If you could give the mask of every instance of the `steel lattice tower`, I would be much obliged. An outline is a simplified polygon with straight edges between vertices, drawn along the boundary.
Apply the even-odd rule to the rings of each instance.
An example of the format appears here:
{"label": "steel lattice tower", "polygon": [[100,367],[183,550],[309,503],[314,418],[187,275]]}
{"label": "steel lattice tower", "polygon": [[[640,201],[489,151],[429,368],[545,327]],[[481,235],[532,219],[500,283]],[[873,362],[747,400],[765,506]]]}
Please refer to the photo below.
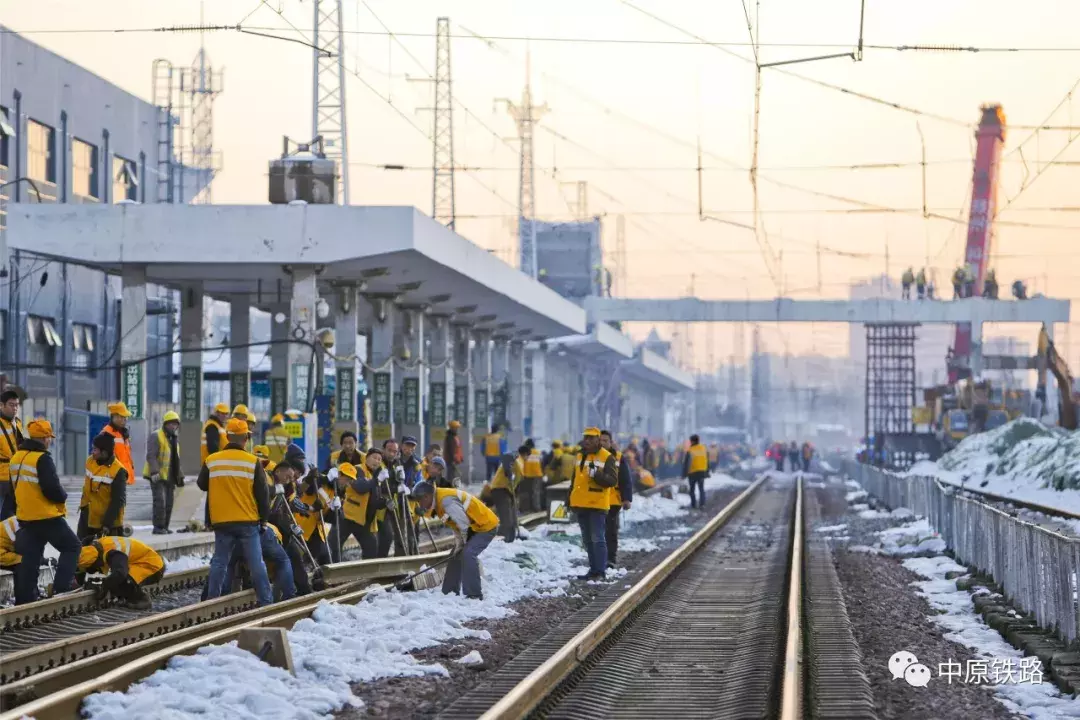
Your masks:
{"label": "steel lattice tower", "polygon": [[190,73],[191,143],[191,165],[196,176],[195,185],[196,193],[191,202],[197,204],[209,204],[212,200],[212,182],[217,172],[219,164],[213,146],[213,102],[221,91],[221,74],[213,71],[204,47],[201,47],[192,65]]}
{"label": "steel lattice tower", "polygon": [[456,216],[454,174],[453,125],[450,32],[449,18],[442,17],[437,19],[435,76],[434,81],[433,182],[433,204],[432,217],[449,228],[454,230]]}
{"label": "steel lattice tower", "polygon": [[519,191],[519,223],[518,228],[520,251],[520,269],[529,276],[537,278],[537,263],[535,225],[536,210],[535,206],[534,137],[534,126],[548,109],[546,104],[538,106],[532,105],[531,82],[531,62],[527,54],[526,63],[526,81],[520,105],[506,99],[502,99],[518,127],[520,150]]}
{"label": "steel lattice tower", "polygon": [[314,0],[314,11],[313,112],[313,137],[322,136],[326,156],[338,162],[341,181],[338,186],[338,203],[349,204],[349,169],[347,145],[344,50],[342,18],[342,0]]}

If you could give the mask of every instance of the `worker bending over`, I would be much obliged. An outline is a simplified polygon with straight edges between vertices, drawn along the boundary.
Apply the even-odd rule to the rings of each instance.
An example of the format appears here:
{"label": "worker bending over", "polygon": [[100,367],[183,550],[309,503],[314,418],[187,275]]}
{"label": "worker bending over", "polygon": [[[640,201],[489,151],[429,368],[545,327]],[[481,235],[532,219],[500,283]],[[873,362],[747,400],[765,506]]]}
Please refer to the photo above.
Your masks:
{"label": "worker bending over", "polygon": [[94,438],[91,454],[85,462],[85,474],[80,505],[80,515],[78,523],[78,537],[85,544],[95,537],[103,535],[123,535],[123,524],[126,500],[127,470],[114,453],[115,441],[113,436],[103,433]]}
{"label": "worker bending over", "polygon": [[17,518],[13,515],[0,522],[0,570],[11,572],[17,579],[21,557],[15,550],[15,542],[19,526]]}
{"label": "worker bending over", "polygon": [[199,488],[207,492],[207,524],[212,527],[215,534],[215,548],[207,584],[207,600],[221,596],[226,573],[234,548],[239,547],[249,569],[259,606],[272,604],[272,594],[260,543],[260,535],[267,523],[269,512],[269,488],[264,470],[256,457],[243,449],[249,433],[246,421],[233,418],[226,425],[226,444],[223,450],[209,455],[200,471],[197,482]]}
{"label": "worker bending over", "polygon": [[487,494],[495,508],[499,522],[500,533],[505,542],[514,542],[517,534],[517,507],[516,500],[518,489],[524,475],[524,463],[529,454],[529,448],[523,445],[518,448],[517,459],[508,454],[503,456],[499,466],[490,482]]}
{"label": "worker bending over", "polygon": [[629,456],[618,450],[613,440],[609,430],[601,430],[601,446],[606,450],[615,454],[618,480],[617,485],[609,489],[609,508],[606,520],[607,568],[612,569],[616,567],[618,546],[621,510],[630,510],[632,501],[633,487]]}
{"label": "worker bending over", "polygon": [[[699,435],[690,435],[690,446],[684,458],[682,475],[688,480],[692,508],[705,509],[705,495],[704,480],[709,474],[710,469],[709,464],[708,451],[700,442]],[[795,461],[793,458],[793,471]]]}
{"label": "worker bending over", "polygon": [[48,543],[60,552],[53,584],[54,593],[66,592],[72,589],[80,545],[78,538],[67,523],[66,492],[62,486],[49,448],[55,436],[49,420],[37,419],[27,424],[28,437],[11,459],[10,470],[19,529],[16,537],[15,550],[21,556],[20,571],[15,583],[16,605],[36,600],[39,570],[45,547]]}
{"label": "worker bending over", "polygon": [[337,492],[339,497],[343,497],[340,524],[332,527],[330,534],[330,553],[335,562],[340,561],[344,541],[350,535],[355,538],[361,549],[362,559],[374,559],[379,555],[377,511],[385,507],[385,501],[380,494],[378,477],[388,473],[382,465],[382,453],[372,448],[366,455],[364,464],[359,468],[349,463],[344,463],[338,467]]}
{"label": "worker bending over", "polygon": [[110,595],[138,609],[151,609],[152,602],[144,587],[158,584],[164,575],[166,563],[153,548],[135,539],[106,536],[96,539],[80,550],[77,568],[80,573],[108,574],[96,591],[96,599],[100,602]]}
{"label": "worker bending over", "polygon": [[466,598],[483,599],[482,585],[478,560],[480,555],[494,539],[499,520],[495,513],[479,499],[463,490],[448,488],[436,488],[426,481],[417,484],[412,490],[413,497],[417,500],[419,514],[429,517],[445,517],[446,526],[454,532],[455,545],[446,568],[442,590],[444,594],[464,594]]}
{"label": "worker bending over", "polygon": [[605,578],[608,561],[606,537],[606,522],[610,506],[608,489],[617,486],[617,468],[615,456],[601,446],[600,429],[594,427],[584,430],[581,446],[581,451],[576,457],[574,475],[569,498],[570,506],[577,516],[582,536],[582,541],[589,558],[589,571],[579,579],[588,580]]}

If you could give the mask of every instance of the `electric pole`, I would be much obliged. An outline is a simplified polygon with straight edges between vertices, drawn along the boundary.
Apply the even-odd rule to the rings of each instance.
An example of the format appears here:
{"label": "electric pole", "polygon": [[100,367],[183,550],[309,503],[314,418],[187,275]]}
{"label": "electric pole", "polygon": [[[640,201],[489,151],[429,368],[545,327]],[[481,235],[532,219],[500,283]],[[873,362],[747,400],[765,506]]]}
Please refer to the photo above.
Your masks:
{"label": "electric pole", "polygon": [[337,202],[348,205],[350,201],[349,184],[349,161],[347,149],[347,125],[346,121],[344,49],[342,19],[342,0],[314,0],[313,73],[313,106],[312,111],[313,137],[322,136],[326,157],[338,161],[341,181],[338,187]]}

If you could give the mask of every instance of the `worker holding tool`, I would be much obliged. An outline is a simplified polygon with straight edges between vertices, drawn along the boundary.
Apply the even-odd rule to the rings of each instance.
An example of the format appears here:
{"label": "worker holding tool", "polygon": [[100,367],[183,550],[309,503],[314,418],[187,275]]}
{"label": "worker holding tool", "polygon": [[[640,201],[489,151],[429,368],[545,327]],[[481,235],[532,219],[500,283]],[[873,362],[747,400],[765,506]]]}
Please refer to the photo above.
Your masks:
{"label": "worker holding tool", "polygon": [[114,436],[103,433],[94,438],[91,454],[85,462],[85,474],[80,505],[81,510],[78,522],[78,536],[85,545],[93,538],[104,535],[124,535],[122,527],[126,502],[127,470],[114,453]]}
{"label": "worker holding tool", "polygon": [[393,438],[383,442],[382,463],[387,472],[384,476],[381,472],[376,478],[385,506],[377,512],[378,528],[378,557],[388,557],[393,546],[395,556],[404,556],[409,554],[408,532],[409,516],[404,495],[408,495],[408,486],[406,482],[406,470],[399,449],[398,443]]}
{"label": "worker holding tool", "polygon": [[[303,529],[296,520],[294,513],[306,515],[314,513],[314,509],[297,498],[295,484],[298,474],[292,464],[285,462],[276,464],[270,474],[272,485],[271,505],[268,524],[277,529],[277,541],[281,546],[291,568],[291,577],[279,579],[274,583],[280,587],[292,583],[296,595],[307,595],[313,590],[304,563],[305,556],[310,555]],[[311,563],[316,570],[319,566],[312,557]],[[266,550],[264,546],[264,560],[266,555]],[[272,548],[271,553],[278,555]]]}
{"label": "worker holding tool", "polygon": [[380,491],[380,483],[385,483],[385,476],[389,473],[382,465],[382,452],[373,448],[366,455],[364,464],[360,469],[347,462],[339,467],[338,487],[343,489],[344,499],[340,527],[332,527],[330,536],[331,554],[338,561],[345,538],[352,534],[360,546],[363,559],[373,559],[379,555],[379,547],[376,534],[378,530],[377,510],[385,508],[386,501]]}
{"label": "worker holding tool", "polygon": [[135,609],[148,610],[152,606],[150,598],[144,588],[159,583],[164,575],[166,563],[153,548],[135,539],[108,536],[95,539],[80,551],[77,567],[79,573],[108,574],[96,590],[96,598],[99,603],[110,595],[128,604]]}
{"label": "worker holding tool", "polygon": [[530,453],[530,447],[523,445],[518,448],[517,459],[508,454],[504,455],[491,481],[482,494],[484,498],[490,497],[490,501],[494,504],[499,521],[499,531],[505,542],[513,542],[517,535],[517,507],[516,498],[519,486],[524,476],[524,464]]}
{"label": "worker holding tool", "polygon": [[466,598],[483,599],[482,586],[478,558],[494,538],[499,521],[494,512],[479,499],[463,490],[448,488],[436,488],[426,481],[418,483],[411,492],[418,504],[418,512],[425,516],[445,516],[447,526],[455,533],[455,545],[447,564],[442,590],[444,594],[464,594]]}

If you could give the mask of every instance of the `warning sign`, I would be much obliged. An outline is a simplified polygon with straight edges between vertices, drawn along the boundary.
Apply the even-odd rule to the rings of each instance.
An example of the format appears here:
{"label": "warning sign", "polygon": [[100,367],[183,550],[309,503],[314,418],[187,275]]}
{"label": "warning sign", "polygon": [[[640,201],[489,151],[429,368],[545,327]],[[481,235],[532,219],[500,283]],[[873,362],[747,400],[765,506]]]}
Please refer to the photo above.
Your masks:
{"label": "warning sign", "polygon": [[570,523],[570,513],[565,501],[553,500],[549,506],[549,522],[556,523]]}

